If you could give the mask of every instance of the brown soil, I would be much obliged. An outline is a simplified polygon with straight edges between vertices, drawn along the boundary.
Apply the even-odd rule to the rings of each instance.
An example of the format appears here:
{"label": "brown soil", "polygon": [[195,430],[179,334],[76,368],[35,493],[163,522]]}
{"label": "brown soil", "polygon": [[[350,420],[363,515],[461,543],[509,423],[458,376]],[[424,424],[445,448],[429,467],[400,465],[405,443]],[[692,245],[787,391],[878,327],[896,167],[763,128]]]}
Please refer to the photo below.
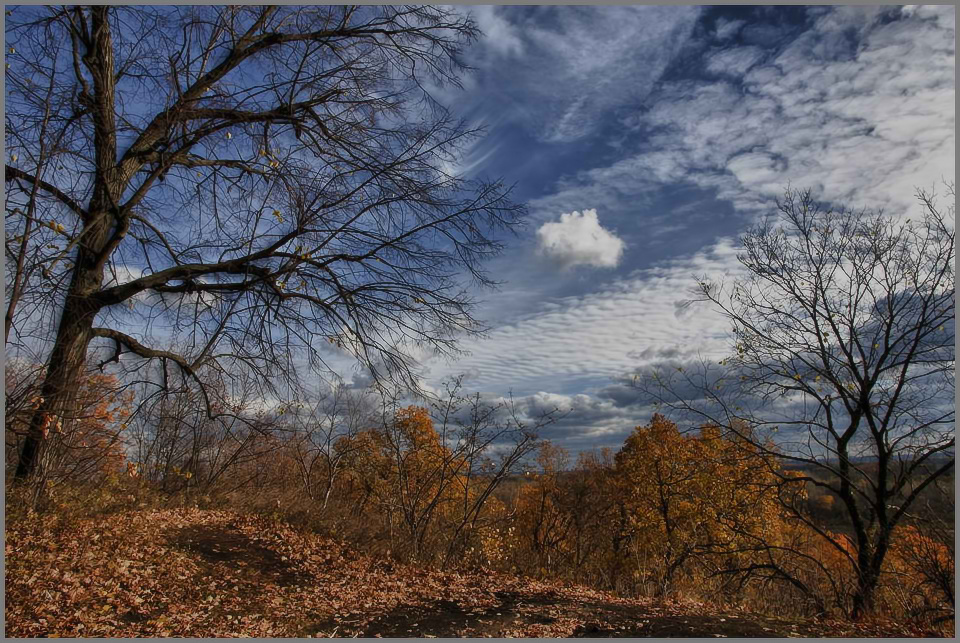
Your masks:
{"label": "brown soil", "polygon": [[700,603],[626,599],[580,586],[517,577],[485,570],[469,572],[435,571],[366,556],[339,543],[294,529],[285,523],[229,512],[186,509],[124,513],[80,522],[67,529],[49,529],[33,522],[7,529],[6,634],[16,637],[75,636],[296,637],[528,637],[551,638],[668,637],[871,637],[919,635],[903,625],[782,620],[754,614],[723,611]]}
{"label": "brown soil", "polygon": [[[501,591],[495,593],[498,604],[482,608],[466,606],[445,598],[421,605],[401,604],[389,611],[368,618],[362,615],[318,620],[301,626],[298,636],[352,636],[384,638],[419,637],[474,637],[531,636],[541,628],[549,631],[562,622],[580,622],[569,636],[574,638],[651,637],[817,637],[850,636],[828,625],[792,622],[756,615],[693,612],[676,605],[646,605],[626,604],[618,599],[588,602],[562,597],[554,591],[536,592]],[[265,577],[278,586],[310,582],[310,577],[299,572],[293,564],[273,551],[254,542],[230,523],[222,527],[199,525],[181,529],[169,540],[170,544],[195,553],[207,562],[236,566],[250,581],[248,598],[253,603],[259,599],[257,577]]]}

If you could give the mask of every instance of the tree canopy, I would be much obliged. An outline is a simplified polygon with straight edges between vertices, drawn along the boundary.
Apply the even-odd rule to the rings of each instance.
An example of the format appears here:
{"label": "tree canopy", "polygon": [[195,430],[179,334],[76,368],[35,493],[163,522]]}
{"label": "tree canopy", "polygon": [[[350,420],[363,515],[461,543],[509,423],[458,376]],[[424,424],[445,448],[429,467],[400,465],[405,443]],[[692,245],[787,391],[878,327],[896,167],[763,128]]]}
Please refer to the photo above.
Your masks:
{"label": "tree canopy", "polygon": [[17,471],[21,477],[33,470],[46,416],[66,417],[90,347],[106,347],[98,366],[133,367],[163,390],[178,382],[200,387],[206,370],[227,381],[254,375],[266,397],[309,381],[308,373],[325,370],[332,350],[355,358],[376,376],[415,385],[416,355],[455,352],[459,334],[481,331],[462,277],[489,284],[480,263],[501,249],[496,233],[518,226],[522,212],[500,181],[466,180],[455,172],[460,154],[477,134],[430,98],[429,88],[459,82],[461,49],[479,35],[473,20],[444,7],[267,7],[25,7],[7,18],[6,39],[13,53],[6,74],[6,170],[7,343],[38,352],[48,363],[43,395]]}
{"label": "tree canopy", "polygon": [[658,402],[721,427],[793,464],[821,474],[785,478],[781,502],[803,519],[797,495],[787,490],[799,479],[822,488],[837,497],[854,536],[853,552],[843,539],[821,530],[822,537],[849,561],[859,579],[852,606],[854,615],[868,610],[894,528],[903,521],[922,491],[955,466],[955,241],[952,205],[944,212],[930,193],[917,192],[922,212],[918,220],[862,210],[832,209],[815,202],[809,191],[790,191],[779,201],[777,211],[742,237],[743,252],[737,256],[746,276],[727,284],[704,277],[698,281],[699,299],[713,305],[732,323],[734,353],[717,364],[703,362],[698,369],[673,368],[635,379],[635,384]]}

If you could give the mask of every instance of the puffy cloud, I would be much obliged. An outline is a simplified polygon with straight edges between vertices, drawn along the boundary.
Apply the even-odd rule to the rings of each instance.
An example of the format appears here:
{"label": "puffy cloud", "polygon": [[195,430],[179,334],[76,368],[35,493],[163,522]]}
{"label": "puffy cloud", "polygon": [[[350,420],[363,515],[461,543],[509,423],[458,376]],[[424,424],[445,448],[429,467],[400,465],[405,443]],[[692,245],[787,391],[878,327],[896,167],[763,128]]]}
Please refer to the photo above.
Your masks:
{"label": "puffy cloud", "polygon": [[580,265],[607,268],[612,268],[617,266],[623,254],[625,244],[618,236],[601,226],[595,208],[581,212],[575,212],[561,214],[559,221],[544,223],[537,231],[539,251],[565,269]]}

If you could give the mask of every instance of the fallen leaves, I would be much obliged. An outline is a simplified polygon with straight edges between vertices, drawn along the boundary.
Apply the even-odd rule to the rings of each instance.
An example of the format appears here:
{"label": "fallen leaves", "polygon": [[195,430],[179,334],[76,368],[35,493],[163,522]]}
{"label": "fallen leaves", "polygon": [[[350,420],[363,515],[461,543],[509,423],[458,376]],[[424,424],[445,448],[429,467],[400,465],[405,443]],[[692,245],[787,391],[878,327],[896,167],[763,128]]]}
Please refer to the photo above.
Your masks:
{"label": "fallen leaves", "polygon": [[[254,516],[218,511],[185,509],[125,513],[67,523],[49,515],[6,525],[5,559],[6,563],[5,611],[7,634],[14,637],[98,636],[279,637],[376,636],[567,637],[601,630],[613,636],[631,636],[682,616],[697,615],[700,621],[724,626],[722,635],[737,636],[731,622],[695,603],[662,603],[617,597],[584,587],[514,577],[481,569],[470,573],[432,571],[355,554],[337,542]],[[862,637],[892,632],[880,626],[843,630],[837,623],[823,623],[816,631],[804,626],[799,635],[823,635],[842,630]],[[799,632],[783,624],[776,629],[781,637]]]}

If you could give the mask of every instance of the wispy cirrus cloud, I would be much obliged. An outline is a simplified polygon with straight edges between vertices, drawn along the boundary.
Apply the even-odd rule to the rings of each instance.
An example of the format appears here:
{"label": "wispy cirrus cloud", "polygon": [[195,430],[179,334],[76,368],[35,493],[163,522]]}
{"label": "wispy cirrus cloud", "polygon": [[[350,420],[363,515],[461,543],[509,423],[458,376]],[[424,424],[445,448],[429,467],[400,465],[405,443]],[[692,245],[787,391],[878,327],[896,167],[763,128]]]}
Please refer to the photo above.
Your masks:
{"label": "wispy cirrus cloud", "polygon": [[494,392],[507,384],[520,395],[534,394],[548,384],[558,393],[579,392],[586,386],[607,382],[649,360],[658,359],[659,351],[671,349],[686,353],[699,351],[709,356],[723,354],[727,351],[727,326],[718,314],[702,307],[682,308],[679,304],[691,298],[696,275],[733,273],[736,249],[732,239],[724,238],[693,255],[665,262],[604,285],[586,295],[558,298],[542,302],[536,311],[491,331],[486,338],[468,341],[463,346],[472,354],[454,364],[433,365],[431,376],[438,378],[461,372],[471,374],[469,383],[472,388]]}
{"label": "wispy cirrus cloud", "polygon": [[[753,45],[711,50],[706,57],[706,70],[722,74],[720,78],[671,80],[661,83],[648,99],[649,109],[625,117],[624,124],[642,137],[634,152],[607,164],[581,170],[558,182],[556,191],[533,202],[534,211],[588,201],[605,210],[619,210],[665,187],[682,183],[710,190],[743,212],[765,210],[787,185],[812,188],[819,197],[835,202],[891,210],[913,208],[915,187],[927,187],[955,176],[955,10],[951,7],[921,7],[890,22],[887,8],[836,8],[815,19],[811,27],[778,52],[763,53]],[[856,33],[859,44],[852,46],[850,34]]]}
{"label": "wispy cirrus cloud", "polygon": [[470,9],[487,36],[472,54],[480,68],[512,65],[513,73],[497,76],[501,86],[492,88],[490,109],[508,112],[544,142],[570,142],[580,139],[594,131],[602,118],[610,111],[638,101],[649,93],[690,34],[699,14],[697,7],[479,7]]}
{"label": "wispy cirrus cloud", "polygon": [[[924,186],[954,175],[955,121],[954,8],[938,7],[916,11],[910,18],[887,23],[879,21],[878,10],[837,9],[819,18],[812,27],[766,64],[751,68],[737,81],[668,83],[662,88],[652,109],[642,120],[642,126],[659,130],[649,143],[659,157],[670,156],[677,174],[694,183],[716,187],[718,194],[743,209],[755,209],[783,190],[787,183],[810,188],[826,199],[871,207],[909,207],[915,186]],[[860,34],[860,44],[853,50],[849,41],[850,29]],[[722,55],[739,57],[743,49],[731,49]]]}

